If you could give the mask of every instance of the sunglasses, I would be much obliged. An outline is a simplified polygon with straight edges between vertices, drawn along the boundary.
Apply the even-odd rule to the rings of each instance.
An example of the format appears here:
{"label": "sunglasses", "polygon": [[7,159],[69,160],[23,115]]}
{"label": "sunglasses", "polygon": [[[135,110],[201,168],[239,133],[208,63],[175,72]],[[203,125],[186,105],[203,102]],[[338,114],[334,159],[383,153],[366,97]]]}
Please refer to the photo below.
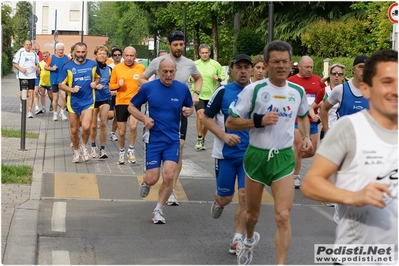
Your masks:
{"label": "sunglasses", "polygon": [[121,54],[114,54],[111,56],[121,56]]}
{"label": "sunglasses", "polygon": [[343,76],[343,72],[331,72],[330,74],[334,76],[338,75],[339,76]]}

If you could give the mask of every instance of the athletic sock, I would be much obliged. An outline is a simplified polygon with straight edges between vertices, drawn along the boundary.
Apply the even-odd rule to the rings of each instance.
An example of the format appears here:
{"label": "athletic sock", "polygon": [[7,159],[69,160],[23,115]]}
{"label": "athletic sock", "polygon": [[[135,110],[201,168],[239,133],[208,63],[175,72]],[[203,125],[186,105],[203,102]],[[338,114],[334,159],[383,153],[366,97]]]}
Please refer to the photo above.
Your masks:
{"label": "athletic sock", "polygon": [[94,142],[92,142],[91,145],[92,147],[96,147],[96,143]]}

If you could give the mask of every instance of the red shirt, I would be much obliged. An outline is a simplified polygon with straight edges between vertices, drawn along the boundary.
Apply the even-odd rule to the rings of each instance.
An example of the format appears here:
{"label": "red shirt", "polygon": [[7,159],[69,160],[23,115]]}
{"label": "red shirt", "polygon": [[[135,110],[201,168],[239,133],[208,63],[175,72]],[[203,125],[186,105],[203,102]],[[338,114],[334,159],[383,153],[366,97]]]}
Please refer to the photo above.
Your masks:
{"label": "red shirt", "polygon": [[[297,84],[301,86],[305,89],[305,92],[308,100],[309,108],[313,102],[314,102],[318,93],[322,88],[324,92],[326,85],[322,82],[320,77],[314,74],[313,74],[308,78],[302,78],[297,74],[292,76],[287,79],[289,81]],[[308,117],[310,122],[313,122],[313,120],[309,115]],[[315,108],[315,113],[317,113],[317,111]]]}

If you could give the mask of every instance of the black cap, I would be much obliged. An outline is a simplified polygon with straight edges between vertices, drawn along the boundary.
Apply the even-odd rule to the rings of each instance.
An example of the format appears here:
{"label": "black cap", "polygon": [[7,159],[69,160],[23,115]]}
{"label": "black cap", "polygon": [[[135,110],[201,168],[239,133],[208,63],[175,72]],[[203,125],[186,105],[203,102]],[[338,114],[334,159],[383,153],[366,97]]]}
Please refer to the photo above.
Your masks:
{"label": "black cap", "polygon": [[353,66],[355,66],[360,63],[365,63],[369,58],[368,56],[364,55],[359,55],[361,56],[357,56],[354,61]]}
{"label": "black cap", "polygon": [[169,43],[173,43],[171,42],[178,40],[183,40],[184,42],[184,33],[180,31],[176,30],[174,31],[173,31],[169,34],[168,39]]}
{"label": "black cap", "polygon": [[253,63],[252,60],[248,55],[244,54],[239,54],[237,55],[236,55],[233,59],[231,63],[231,67],[233,67],[234,64],[242,60],[248,61],[253,67]]}

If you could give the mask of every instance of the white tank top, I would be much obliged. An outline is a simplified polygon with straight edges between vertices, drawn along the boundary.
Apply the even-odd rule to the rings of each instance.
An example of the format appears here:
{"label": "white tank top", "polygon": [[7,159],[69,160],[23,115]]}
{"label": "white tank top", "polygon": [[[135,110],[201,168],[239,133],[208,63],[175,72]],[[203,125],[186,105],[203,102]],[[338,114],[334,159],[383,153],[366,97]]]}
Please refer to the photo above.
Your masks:
{"label": "white tank top", "polygon": [[348,116],[353,124],[356,138],[356,154],[350,166],[344,170],[337,173],[335,183],[337,187],[353,191],[357,191],[365,187],[369,182],[386,183],[390,184],[391,197],[385,196],[386,207],[382,209],[369,205],[361,207],[356,207],[349,205],[339,204],[339,216],[340,220],[336,229],[336,244],[395,244],[395,261],[397,261],[398,247],[398,149],[398,145],[392,145],[385,142],[377,135],[368,122],[364,114],[361,112]]}

